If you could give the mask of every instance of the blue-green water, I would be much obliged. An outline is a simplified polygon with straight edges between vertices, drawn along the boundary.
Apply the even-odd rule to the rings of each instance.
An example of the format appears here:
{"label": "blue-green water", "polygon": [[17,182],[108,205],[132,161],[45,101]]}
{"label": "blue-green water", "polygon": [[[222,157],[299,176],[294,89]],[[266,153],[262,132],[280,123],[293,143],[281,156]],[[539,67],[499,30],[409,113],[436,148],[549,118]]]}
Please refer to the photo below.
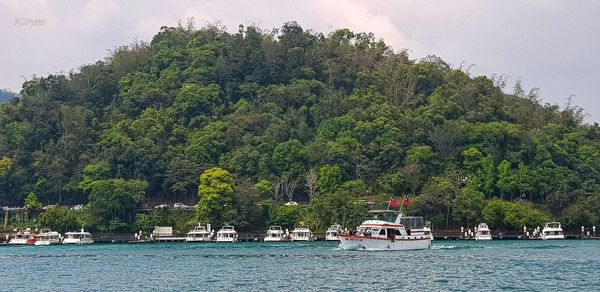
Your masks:
{"label": "blue-green water", "polygon": [[588,291],[600,289],[600,241],[565,240],[561,241],[496,241],[490,242],[436,241],[432,250],[401,252],[338,251],[334,243],[274,243],[196,244],[175,243],[130,245],[122,244],[99,244],[84,246],[0,247],[0,290],[163,290],[353,290],[398,290],[402,289],[433,290],[536,290],[540,291],[573,289]]}

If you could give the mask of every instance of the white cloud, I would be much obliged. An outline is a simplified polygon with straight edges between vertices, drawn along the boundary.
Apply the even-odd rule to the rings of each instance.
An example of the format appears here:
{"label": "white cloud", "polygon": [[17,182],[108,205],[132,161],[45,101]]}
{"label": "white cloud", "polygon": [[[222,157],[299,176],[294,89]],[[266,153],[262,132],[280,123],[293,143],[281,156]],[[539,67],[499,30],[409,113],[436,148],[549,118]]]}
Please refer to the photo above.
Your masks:
{"label": "white cloud", "polygon": [[419,42],[409,39],[397,28],[388,15],[380,13],[372,12],[368,2],[358,2],[350,0],[335,0],[331,1],[317,1],[312,3],[315,5],[315,11],[329,23],[335,28],[333,29],[348,28],[356,32],[373,32],[376,36],[385,40],[387,44],[392,46],[397,50],[403,49],[420,50],[422,45]]}

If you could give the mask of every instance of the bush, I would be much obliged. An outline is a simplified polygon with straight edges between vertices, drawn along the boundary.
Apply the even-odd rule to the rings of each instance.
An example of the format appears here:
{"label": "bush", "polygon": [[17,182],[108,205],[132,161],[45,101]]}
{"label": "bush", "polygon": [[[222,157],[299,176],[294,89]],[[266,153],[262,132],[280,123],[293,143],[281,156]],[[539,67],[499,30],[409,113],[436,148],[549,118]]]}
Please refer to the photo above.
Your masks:
{"label": "bush", "polygon": [[543,226],[544,223],[550,221],[552,217],[540,210],[535,208],[531,203],[522,201],[517,203],[503,201],[499,199],[493,199],[482,209],[483,218],[488,225],[495,228],[516,230],[520,229],[524,226],[529,226],[533,227],[538,226]]}

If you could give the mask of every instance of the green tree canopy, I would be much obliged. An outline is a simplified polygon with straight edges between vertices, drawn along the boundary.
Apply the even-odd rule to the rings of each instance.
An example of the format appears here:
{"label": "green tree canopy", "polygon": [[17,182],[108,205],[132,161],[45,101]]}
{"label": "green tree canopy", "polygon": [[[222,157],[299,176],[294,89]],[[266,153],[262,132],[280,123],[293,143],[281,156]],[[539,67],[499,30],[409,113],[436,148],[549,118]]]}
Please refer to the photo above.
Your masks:
{"label": "green tree canopy", "polygon": [[144,200],[146,191],[148,187],[148,183],[144,181],[140,180],[108,179],[94,181],[90,186],[89,208],[92,212],[102,217],[106,222],[117,219],[126,220],[131,223],[135,215],[135,211],[139,208]]}
{"label": "green tree canopy", "polygon": [[219,168],[212,168],[203,172],[200,177],[200,184],[198,190],[198,194],[200,198],[197,209],[197,214],[198,220],[202,223],[209,223],[215,226],[220,226],[225,224],[232,223],[235,218],[236,212],[233,206],[234,182],[233,176],[226,170]]}

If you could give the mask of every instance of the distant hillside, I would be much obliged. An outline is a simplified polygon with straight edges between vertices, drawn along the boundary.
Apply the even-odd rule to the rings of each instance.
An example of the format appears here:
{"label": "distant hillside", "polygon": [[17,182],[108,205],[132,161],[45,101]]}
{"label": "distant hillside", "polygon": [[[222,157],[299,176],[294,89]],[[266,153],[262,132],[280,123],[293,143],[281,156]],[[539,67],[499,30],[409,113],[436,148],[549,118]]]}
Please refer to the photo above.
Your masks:
{"label": "distant hillside", "polygon": [[[385,202],[392,195],[411,194],[410,212],[426,215],[438,229],[486,220],[495,228],[522,229],[522,225],[536,226],[553,217],[561,220],[568,229],[600,223],[600,130],[597,125],[582,125],[582,109],[545,104],[537,94],[515,86],[514,94],[503,94],[503,81],[471,75],[433,56],[420,60],[411,59],[405,51],[396,52],[373,35],[342,29],[326,34],[307,31],[293,21],[274,31],[242,26],[233,34],[217,26],[162,27],[150,43],[138,43],[122,47],[107,59],[81,68],[80,72],[36,78],[24,84],[20,103],[0,105],[0,155],[13,159],[12,168],[0,181],[0,203],[21,204],[28,193],[35,192],[42,203],[85,204],[92,197],[113,209],[122,207],[122,203],[112,204],[115,188],[128,195],[130,188],[148,187],[141,198],[119,198],[135,206],[128,209],[98,211],[99,203],[89,208],[116,223],[135,219],[131,213],[138,201],[195,203],[198,199],[199,174],[212,167],[220,167],[232,173],[236,184],[234,201],[221,203],[236,208],[226,216],[246,230],[270,222],[302,222],[322,229],[335,222],[350,227],[359,222],[365,211],[356,207],[370,200]],[[302,212],[275,211],[275,207],[288,200],[310,203]]]}
{"label": "distant hillside", "polygon": [[18,96],[19,95],[7,89],[0,89],[0,103],[4,103],[9,101]]}

